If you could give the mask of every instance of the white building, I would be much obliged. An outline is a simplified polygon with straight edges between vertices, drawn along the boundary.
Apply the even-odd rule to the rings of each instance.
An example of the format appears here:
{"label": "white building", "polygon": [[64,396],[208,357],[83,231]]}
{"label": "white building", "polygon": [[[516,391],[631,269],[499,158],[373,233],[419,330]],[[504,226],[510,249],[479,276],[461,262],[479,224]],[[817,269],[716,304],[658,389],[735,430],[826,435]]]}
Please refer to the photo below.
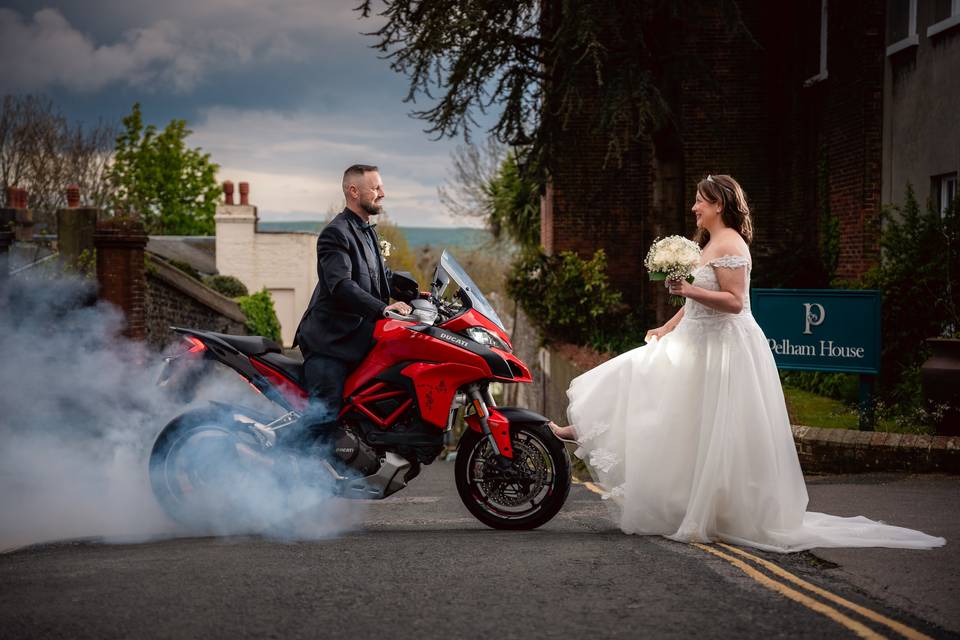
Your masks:
{"label": "white building", "polygon": [[266,232],[258,230],[257,208],[248,203],[249,184],[240,182],[240,204],[233,204],[233,183],[224,182],[225,203],[218,205],[215,218],[216,228],[216,268],[219,273],[236,277],[253,293],[265,288],[270,292],[281,328],[283,346],[291,346],[298,323],[307,306],[318,279],[316,265],[316,248],[317,234],[309,232]]}

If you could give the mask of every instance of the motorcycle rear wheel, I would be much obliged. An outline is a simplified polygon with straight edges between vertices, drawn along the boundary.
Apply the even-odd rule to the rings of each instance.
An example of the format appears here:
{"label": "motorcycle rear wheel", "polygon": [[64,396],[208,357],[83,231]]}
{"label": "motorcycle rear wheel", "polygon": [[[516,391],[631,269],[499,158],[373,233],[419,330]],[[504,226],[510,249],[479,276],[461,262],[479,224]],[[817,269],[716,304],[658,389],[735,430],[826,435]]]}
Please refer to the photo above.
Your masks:
{"label": "motorcycle rear wheel", "polygon": [[150,455],[149,474],[154,495],[167,514],[181,524],[195,527],[217,522],[236,519],[231,493],[244,469],[237,461],[242,450],[255,454],[259,447],[255,438],[247,432],[243,426],[226,418],[224,412],[202,409],[187,412],[177,417],[165,426],[155,442]]}
{"label": "motorcycle rear wheel", "polygon": [[543,525],[555,516],[563,506],[570,490],[572,469],[571,462],[563,443],[552,434],[546,424],[521,423],[510,426],[514,453],[513,464],[509,469],[501,469],[487,437],[469,428],[460,439],[455,465],[455,474],[457,490],[466,508],[480,521],[491,528],[509,530],[529,530]]}

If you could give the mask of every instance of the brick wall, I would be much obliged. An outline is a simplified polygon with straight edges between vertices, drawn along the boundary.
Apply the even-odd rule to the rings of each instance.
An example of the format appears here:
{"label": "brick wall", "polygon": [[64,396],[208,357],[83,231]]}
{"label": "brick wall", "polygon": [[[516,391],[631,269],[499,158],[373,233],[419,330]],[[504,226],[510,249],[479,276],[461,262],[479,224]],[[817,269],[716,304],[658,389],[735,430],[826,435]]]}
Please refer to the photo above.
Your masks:
{"label": "brick wall", "polygon": [[676,57],[688,60],[686,70],[664,72],[661,84],[674,112],[674,123],[627,151],[621,169],[602,169],[605,141],[592,127],[597,109],[589,100],[591,78],[584,77],[584,107],[561,135],[567,153],[555,161],[551,187],[544,201],[541,235],[547,251],[573,250],[584,256],[604,247],[610,258],[610,280],[624,292],[627,301],[661,317],[667,310],[643,275],[642,260],[655,235],[695,232],[690,210],[697,182],[710,173],[730,173],[744,186],[754,215],[755,237],[753,246],[755,286],[817,287],[828,283],[820,251],[821,218],[828,212],[839,220],[839,257],[835,276],[855,279],[877,260],[876,222],[880,205],[884,2],[831,3],[828,25],[827,78],[804,86],[805,81],[818,73],[820,55],[820,2],[782,3],[742,0],[738,5],[755,42],[732,32],[727,19],[707,6],[704,13],[667,26],[662,36],[675,43]]}
{"label": "brick wall", "polygon": [[124,333],[128,338],[140,340],[146,338],[145,315],[145,289],[144,248],[147,242],[147,237],[140,222],[132,219],[115,218],[95,223],[94,243],[97,253],[96,271],[100,298],[115,305],[123,311],[126,322]]}
{"label": "brick wall", "polygon": [[882,137],[882,90],[885,55],[884,43],[885,5],[880,0],[851,4],[839,3],[831,6],[830,36],[837,54],[830,59],[830,94],[824,109],[824,139],[829,158],[829,184],[831,213],[838,217],[840,225],[840,252],[836,276],[843,278],[856,278],[876,262],[879,252],[876,220],[880,215],[881,199]]}
{"label": "brick wall", "polygon": [[[590,258],[597,249],[604,249],[609,260],[608,273],[610,280],[624,295],[625,302],[642,306],[646,304],[648,287],[642,271],[643,258],[653,238],[651,176],[651,144],[646,140],[637,141],[624,151],[619,162],[609,158],[606,133],[597,131],[598,109],[595,97],[595,77],[592,70],[584,69],[582,74],[584,90],[579,93],[580,107],[566,123],[565,129],[556,134],[553,143],[562,151],[551,158],[551,187],[542,201],[541,240],[547,252],[574,251],[583,258]],[[545,112],[555,111],[554,101],[559,98],[548,91],[545,100]]]}
{"label": "brick wall", "polygon": [[248,335],[244,316],[235,302],[208,288],[160,260],[149,260],[147,264],[145,305],[146,311],[146,339],[149,345],[159,350],[175,339],[175,334],[170,331],[171,326],[191,328],[238,335]]}

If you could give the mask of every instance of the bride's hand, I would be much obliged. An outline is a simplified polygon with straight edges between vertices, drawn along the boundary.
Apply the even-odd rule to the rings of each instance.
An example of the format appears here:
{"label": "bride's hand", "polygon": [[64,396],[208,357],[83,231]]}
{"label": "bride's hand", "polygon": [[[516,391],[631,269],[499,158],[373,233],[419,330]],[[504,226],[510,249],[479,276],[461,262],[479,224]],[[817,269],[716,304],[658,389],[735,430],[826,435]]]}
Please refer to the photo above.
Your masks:
{"label": "bride's hand", "polygon": [[668,280],[667,282],[670,295],[675,295],[684,297],[688,297],[693,286],[685,280]]}
{"label": "bride's hand", "polygon": [[661,326],[647,331],[644,341],[649,342],[654,337],[659,340],[670,331],[665,326]]}

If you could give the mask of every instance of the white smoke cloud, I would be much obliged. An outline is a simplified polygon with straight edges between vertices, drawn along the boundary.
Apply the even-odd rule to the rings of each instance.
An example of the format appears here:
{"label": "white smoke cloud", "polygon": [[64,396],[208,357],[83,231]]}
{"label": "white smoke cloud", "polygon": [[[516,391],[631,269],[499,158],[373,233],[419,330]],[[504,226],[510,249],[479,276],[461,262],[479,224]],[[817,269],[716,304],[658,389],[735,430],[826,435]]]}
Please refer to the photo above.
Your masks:
{"label": "white smoke cloud", "polygon": [[[147,457],[162,426],[185,409],[156,386],[161,359],[138,344],[121,338],[122,318],[116,310],[101,303],[92,305],[94,285],[75,278],[17,278],[0,288],[0,525],[0,551],[38,542],[83,537],[128,541],[166,535],[256,533],[287,538],[308,538],[332,535],[357,523],[360,505],[332,498],[322,482],[307,487],[290,481],[306,472],[302,459],[291,459],[295,467],[257,468],[257,473],[241,473],[211,456],[203,461],[206,468],[247,479],[218,498],[222,505],[229,499],[238,508],[218,518],[204,517],[186,525],[173,523],[159,506],[150,487]],[[224,377],[207,382],[194,406],[207,406],[206,399],[270,406],[233,373],[226,371]]]}

